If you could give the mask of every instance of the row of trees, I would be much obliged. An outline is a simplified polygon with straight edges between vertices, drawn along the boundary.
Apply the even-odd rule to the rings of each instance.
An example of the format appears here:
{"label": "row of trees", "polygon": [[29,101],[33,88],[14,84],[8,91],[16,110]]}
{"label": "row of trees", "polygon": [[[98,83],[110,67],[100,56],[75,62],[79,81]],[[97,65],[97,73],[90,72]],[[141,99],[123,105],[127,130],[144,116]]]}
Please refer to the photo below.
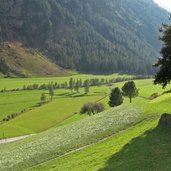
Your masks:
{"label": "row of trees", "polygon": [[[113,107],[118,106],[122,104],[124,100],[123,95],[129,98],[131,104],[132,102],[132,98],[137,97],[138,95],[139,89],[137,89],[134,81],[127,81],[122,88],[122,91],[117,87],[113,89],[112,90],[109,98],[109,102],[108,103],[110,107]],[[91,103],[89,103],[84,106],[83,107],[81,111],[82,111],[83,114],[85,109],[86,112],[86,110],[90,111],[91,114],[92,112],[98,105],[95,105]],[[49,88],[49,94],[51,98],[51,102],[52,101],[55,94],[54,91],[52,84]],[[45,103],[47,99],[45,93],[42,93],[41,97],[40,99],[42,103]],[[85,93],[88,93],[89,91],[89,83],[87,79],[85,82]],[[72,92],[73,88],[73,81],[71,78],[69,85],[70,83],[71,88],[70,88]],[[79,87],[77,82],[77,88]],[[79,90],[77,89],[76,89],[77,91]],[[91,110],[88,110],[89,109]]]}
{"label": "row of trees", "polygon": [[[50,87],[53,87],[53,89],[69,89],[73,92],[74,91],[79,92],[79,89],[85,87],[96,86],[100,86],[104,85],[109,86],[113,85],[115,83],[119,82],[132,80],[132,78],[126,77],[128,78],[124,78],[118,77],[119,78],[107,79],[103,78],[99,79],[100,78],[95,78],[89,79],[82,81],[82,79],[78,79],[74,80],[73,78],[70,78],[69,82],[65,81],[64,83],[53,82],[46,84],[37,84],[27,85],[23,85],[23,88],[18,88],[10,89],[3,88],[0,92],[11,92],[15,91],[32,90],[49,90]],[[149,76],[137,76],[133,78],[135,79],[133,80],[140,79],[153,78]],[[90,88],[85,88],[88,89],[84,91],[86,91]]]}
{"label": "row of trees", "polygon": [[117,87],[113,89],[112,90],[109,98],[109,102],[108,103],[110,107],[113,107],[118,106],[122,104],[124,100],[123,96],[125,96],[129,98],[130,99],[130,103],[132,102],[132,98],[136,97],[138,96],[138,92],[139,90],[137,89],[135,84],[134,81],[129,81],[127,82],[126,82],[122,88],[122,91]]}
{"label": "row of trees", "polygon": [[[114,107],[118,106],[122,104],[124,100],[123,95],[129,98],[131,104],[132,102],[132,98],[137,97],[139,92],[139,89],[137,89],[135,84],[134,81],[129,81],[125,83],[122,88],[122,91],[117,87],[113,89],[112,90],[109,98],[109,102],[108,103],[110,107]],[[89,103],[91,102],[84,104],[81,109],[80,113],[83,114],[87,114],[89,115],[99,113],[103,111],[104,111],[105,108],[103,104],[101,103]]]}

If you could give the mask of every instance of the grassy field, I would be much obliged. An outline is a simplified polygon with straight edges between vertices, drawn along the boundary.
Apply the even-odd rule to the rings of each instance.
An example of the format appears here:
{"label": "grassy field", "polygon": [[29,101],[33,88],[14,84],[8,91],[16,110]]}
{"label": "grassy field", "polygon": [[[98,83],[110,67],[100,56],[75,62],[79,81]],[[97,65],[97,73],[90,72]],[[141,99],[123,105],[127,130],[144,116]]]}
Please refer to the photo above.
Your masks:
{"label": "grassy field", "polygon": [[[122,171],[128,170],[129,171],[136,170],[140,170],[144,171],[148,170],[163,171],[171,169],[170,159],[171,155],[169,151],[171,137],[170,130],[158,126],[158,122],[160,114],[166,112],[171,112],[171,106],[167,104],[169,104],[171,100],[171,97],[167,94],[147,103],[145,99],[140,102],[138,98],[133,106],[138,105],[140,108],[146,106],[145,110],[142,115],[144,119],[139,123],[125,130],[118,133],[104,141],[98,143],[86,148],[68,155],[44,163],[32,168],[28,169],[30,171],[38,170],[40,171],[47,170],[56,171],[60,170],[71,171],[88,170],[92,171],[96,170],[103,171],[109,171],[113,170]],[[165,163],[163,166],[163,162]]]}
{"label": "grassy field", "polygon": [[[118,170],[122,162],[122,160],[118,157],[114,158],[124,147],[133,138],[141,136],[145,131],[156,127],[160,114],[166,112],[171,112],[171,106],[167,104],[171,102],[170,94],[163,95],[153,100],[148,99],[151,94],[156,93],[161,94],[164,90],[159,86],[154,86],[151,79],[147,80],[135,80],[137,86],[140,90],[139,97],[133,100],[133,104],[130,104],[128,99],[126,98],[122,106],[112,109],[108,109],[107,103],[108,101],[108,97],[103,99],[102,101],[106,106],[106,111],[91,117],[79,114],[80,108],[83,104],[90,101],[94,102],[99,100],[110,93],[109,87],[105,86],[97,87],[91,87],[89,95],[85,95],[83,89],[80,90],[80,94],[71,93],[67,90],[56,90],[54,100],[40,107],[35,107],[12,120],[0,125],[0,138],[3,138],[5,132],[5,137],[12,137],[22,135],[40,133],[24,140],[10,144],[0,145],[0,161],[2,170],[7,170],[11,168],[14,170],[21,170],[28,167],[47,162],[35,168],[31,168],[31,170],[96,170],[103,169],[107,170],[114,169]],[[1,93],[2,97],[7,100],[3,100],[5,106],[11,105],[9,109],[10,112],[17,111],[36,105],[39,101],[42,91],[34,90],[35,91],[12,92]],[[66,153],[93,143],[99,143],[80,151],[58,159],[58,157]],[[9,112],[7,106],[3,111],[4,117]],[[122,171],[127,167],[130,168],[133,166],[124,164]],[[116,83],[114,87],[118,86],[120,87],[125,83]],[[108,147],[103,150],[101,150],[97,154],[97,150],[103,147]],[[115,160],[116,165],[110,165],[110,161],[112,161]],[[99,141],[105,138],[110,137],[106,140],[100,143]],[[68,156],[71,160],[67,162]],[[15,108],[16,101],[22,106],[16,104]],[[114,147],[112,151],[112,143]],[[83,158],[79,157],[81,156],[86,156]],[[126,157],[123,161],[127,160]],[[15,101],[12,101],[15,97]],[[52,161],[46,162],[52,159]],[[35,78],[36,80],[40,78]]]}
{"label": "grassy field", "polygon": [[40,100],[40,94],[44,91],[37,92],[39,91],[32,91],[31,93],[28,91],[24,91],[20,92],[12,92],[0,93],[0,120],[7,116],[11,114],[20,112],[21,110],[28,109],[37,104]]}
{"label": "grassy field", "polygon": [[12,78],[14,79],[9,78],[3,79],[5,78],[0,78],[0,89],[7,88],[5,89],[21,88],[24,86],[22,85],[38,84],[42,84],[46,83],[47,84],[53,82],[64,83],[66,81],[68,82],[71,77],[76,80],[79,79],[85,80],[88,79],[97,78],[102,79],[100,78],[109,79],[123,78],[134,77],[130,75],[110,74],[112,75],[94,75],[80,74],[76,74],[72,76],[53,77],[49,77],[35,78]]}
{"label": "grassy field", "polygon": [[[10,92],[0,93],[0,97],[2,100],[0,101],[1,109],[0,114],[0,119],[10,114],[14,113],[19,112],[24,109],[29,110],[27,109],[32,109],[22,114],[16,118],[5,123],[0,125],[0,138],[9,137],[13,137],[28,134],[38,133],[48,129],[55,126],[58,126],[64,123],[68,123],[82,118],[79,114],[80,109],[83,104],[87,102],[94,102],[100,100],[110,92],[109,87],[105,86],[99,87],[91,87],[89,95],[85,95],[83,89],[81,89],[79,94],[72,93],[68,90],[60,89],[55,91],[55,96],[53,101],[40,107],[33,107],[40,101],[40,97],[42,92],[46,93],[49,99],[48,91],[40,91],[36,90],[32,91],[28,91]],[[147,98],[153,93],[159,92],[157,93],[161,94],[164,90],[160,86],[156,86],[152,85],[152,80],[136,80],[137,87],[140,87],[139,96]],[[108,108],[107,101],[108,103],[108,97],[107,97],[101,101],[105,104],[106,108]],[[124,83],[116,83],[113,87],[117,86],[121,87]],[[127,100],[124,102],[127,103]],[[67,119],[68,121],[64,121]]]}
{"label": "grassy field", "polygon": [[[98,100],[102,98],[107,93],[109,93],[109,88],[105,86],[100,87],[96,87],[90,88],[90,92],[88,96],[84,96],[84,90],[82,89],[80,90],[80,94],[71,94],[69,90],[64,90],[60,89],[55,91],[55,98],[53,102],[39,108],[34,107],[40,102],[40,97],[42,93],[46,93],[49,99],[48,91],[40,90],[26,91],[10,92],[6,92],[0,93],[0,108],[1,106],[0,115],[0,120],[7,117],[7,116],[12,114],[19,113],[24,110],[28,111],[23,114],[15,119],[11,121],[0,126],[0,139],[6,137],[11,137],[33,133],[40,132],[49,128],[57,125],[62,122],[69,117],[70,117],[79,112],[81,105],[89,101],[93,102]],[[30,78],[22,79],[18,78],[10,79],[0,79],[0,84],[1,88],[6,87],[7,89],[11,89],[19,87],[21,88],[23,85],[27,85],[37,83],[41,84],[44,83],[49,83],[53,80],[54,81],[63,82],[68,81],[71,77],[54,77],[49,78]],[[128,77],[130,76],[114,74],[107,76],[103,75],[99,76],[89,75],[77,75],[71,76],[75,79],[81,78],[84,80],[90,78],[95,78],[95,77],[108,79],[122,77]],[[67,106],[63,107],[63,104],[67,104]]]}
{"label": "grassy field", "polygon": [[[57,157],[70,151],[92,143],[97,142],[105,137],[117,132],[126,128],[132,124],[138,122],[141,114],[142,113],[141,109],[133,107],[128,108],[127,105],[123,107],[119,107],[102,113],[101,114],[86,118],[68,125],[57,128],[51,129],[45,132],[22,141],[11,144],[1,145],[0,148],[1,153],[0,155],[2,168],[5,169],[12,167],[14,171],[15,170],[23,169],[29,166],[35,165],[53,158]],[[17,159],[17,165],[15,164]],[[10,165],[6,164],[10,162]]]}
{"label": "grassy field", "polygon": [[[67,155],[63,157],[52,160],[43,164],[38,165],[37,167],[30,168],[26,171],[62,171],[60,170],[69,171],[75,171],[86,170],[93,171],[97,170],[104,171],[109,171],[114,170],[119,171],[124,170],[122,171],[142,170],[142,171],[149,170],[147,165],[146,169],[141,166],[139,161],[137,163],[137,159],[145,160],[145,156],[141,154],[152,155],[154,154],[149,151],[145,150],[146,146],[141,143],[139,145],[139,149],[136,145],[130,152],[128,147],[131,143],[132,139],[137,139],[141,137],[146,134],[145,132],[151,129],[155,129],[157,124],[157,120],[150,122],[144,122],[136,125],[116,134],[110,138],[102,142],[100,142],[91,146],[74,153]],[[124,158],[118,155],[122,153],[128,157]],[[136,167],[130,167],[134,164],[136,164]],[[137,167],[138,163],[140,167]],[[154,163],[157,161],[153,161]]]}

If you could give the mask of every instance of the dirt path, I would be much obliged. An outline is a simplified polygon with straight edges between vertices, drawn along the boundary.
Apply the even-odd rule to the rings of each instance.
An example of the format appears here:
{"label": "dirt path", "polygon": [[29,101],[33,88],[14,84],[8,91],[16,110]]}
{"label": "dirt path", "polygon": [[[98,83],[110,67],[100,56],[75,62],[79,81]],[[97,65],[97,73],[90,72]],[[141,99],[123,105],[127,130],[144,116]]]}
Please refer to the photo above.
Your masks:
{"label": "dirt path", "polygon": [[12,138],[8,138],[6,139],[0,140],[0,144],[4,144],[8,143],[13,142],[24,139],[33,135],[24,135],[26,136],[21,136]]}

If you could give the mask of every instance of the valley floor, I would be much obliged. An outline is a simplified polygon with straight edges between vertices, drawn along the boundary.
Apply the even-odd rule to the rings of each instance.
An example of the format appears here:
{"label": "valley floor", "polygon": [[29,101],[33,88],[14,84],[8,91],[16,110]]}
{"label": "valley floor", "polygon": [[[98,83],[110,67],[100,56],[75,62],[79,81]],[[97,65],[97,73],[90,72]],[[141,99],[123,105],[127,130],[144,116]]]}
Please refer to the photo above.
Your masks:
{"label": "valley floor", "polygon": [[[81,88],[79,94],[73,94],[66,90],[56,90],[54,100],[40,107],[34,107],[12,120],[0,124],[0,137],[4,136],[8,137],[23,136],[27,134],[36,134],[20,141],[0,145],[0,156],[1,170],[12,170],[16,171],[25,169],[31,171],[35,170],[58,171],[80,171],[84,170],[93,171],[109,171],[113,170],[120,171],[137,171],[141,170],[143,171],[150,170],[161,171],[170,170],[171,166],[170,162],[171,156],[169,149],[171,137],[169,131],[158,126],[158,121],[162,113],[171,112],[171,98],[170,94],[161,94],[164,90],[159,86],[154,86],[151,79],[145,80],[136,80],[136,85],[140,90],[139,97],[134,99],[131,105],[126,97],[123,105],[110,109],[107,104],[110,90],[108,86],[90,87],[90,92],[87,96]],[[12,111],[11,108],[13,106],[14,111],[22,110],[24,108],[29,108],[38,102],[41,93],[47,91],[33,90],[34,91],[10,92],[0,93],[0,99],[4,99],[2,105],[11,106],[9,109],[4,107],[3,112],[0,116],[2,118]],[[99,100],[106,105],[106,110],[103,112],[94,116],[80,115],[80,107],[85,103],[90,101],[94,102]],[[158,97],[153,99],[149,98],[153,93],[158,93]],[[115,83],[114,86],[120,87],[125,83]],[[26,106],[23,106],[23,101],[27,101]],[[18,103],[12,103],[13,99]]]}

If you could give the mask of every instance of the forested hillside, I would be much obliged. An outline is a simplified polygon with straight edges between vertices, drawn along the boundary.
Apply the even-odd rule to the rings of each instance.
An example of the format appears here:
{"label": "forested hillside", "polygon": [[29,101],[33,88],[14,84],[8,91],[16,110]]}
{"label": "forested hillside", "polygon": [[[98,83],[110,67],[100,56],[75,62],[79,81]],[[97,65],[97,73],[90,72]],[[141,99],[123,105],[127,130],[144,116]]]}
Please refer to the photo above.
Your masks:
{"label": "forested hillside", "polygon": [[24,47],[37,49],[57,64],[64,68],[74,69],[81,72],[102,73],[122,72],[123,73],[149,74],[153,73],[152,63],[154,62],[159,55],[160,44],[158,40],[159,34],[158,30],[162,23],[166,23],[168,18],[167,12],[160,8],[151,0],[28,0],[0,0],[0,14],[1,18],[0,23],[0,40],[2,48],[5,41],[22,43]]}

